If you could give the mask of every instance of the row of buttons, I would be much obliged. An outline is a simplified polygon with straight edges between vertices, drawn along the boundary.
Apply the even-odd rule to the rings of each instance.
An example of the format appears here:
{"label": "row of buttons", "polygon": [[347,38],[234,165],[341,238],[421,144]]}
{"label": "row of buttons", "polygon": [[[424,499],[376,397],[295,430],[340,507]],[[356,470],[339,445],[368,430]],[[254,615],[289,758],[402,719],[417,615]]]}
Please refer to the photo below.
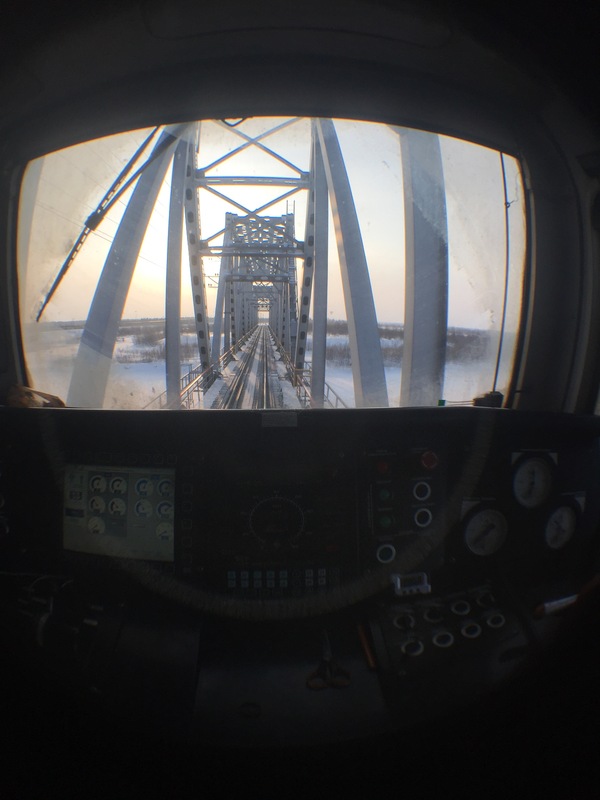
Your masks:
{"label": "row of buttons", "polygon": [[[425,649],[425,644],[420,638],[413,636],[406,639],[401,646],[401,651],[406,655],[412,657],[421,655]],[[431,642],[435,647],[445,649],[451,647],[455,642],[455,637],[453,633],[447,630],[439,630],[431,638]],[[483,630],[482,625],[472,619],[464,623],[460,628],[460,635],[465,639],[476,639],[482,634]],[[486,617],[485,623],[488,628],[496,630],[503,627],[506,623],[504,615],[499,612]]]}
{"label": "row of buttons", "polygon": [[306,588],[323,587],[327,585],[327,570],[323,567],[318,569],[270,570],[227,570],[227,588],[232,589],[240,588],[247,589],[251,588],[256,589],[273,589],[278,588],[282,589],[293,588]]}
{"label": "row of buttons", "polygon": [[[457,599],[449,604],[447,607],[435,605],[427,606],[420,609],[423,620],[431,624],[439,624],[448,618],[448,610],[453,616],[464,617],[471,613],[472,609],[472,603],[465,599]],[[409,630],[416,627],[416,614],[410,611],[402,611],[396,615],[393,621],[395,626],[401,630]],[[494,602],[493,596],[487,592],[476,599],[476,605],[483,609],[489,609]]]}

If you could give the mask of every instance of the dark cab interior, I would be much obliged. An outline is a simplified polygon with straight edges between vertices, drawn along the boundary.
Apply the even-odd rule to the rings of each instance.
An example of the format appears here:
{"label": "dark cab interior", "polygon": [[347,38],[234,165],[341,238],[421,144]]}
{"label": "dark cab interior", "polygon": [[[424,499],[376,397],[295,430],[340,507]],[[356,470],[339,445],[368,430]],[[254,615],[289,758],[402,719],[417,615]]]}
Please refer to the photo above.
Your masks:
{"label": "dark cab interior", "polygon": [[[515,12],[501,4],[355,2],[290,5],[143,0],[81,7],[59,1],[29,18],[21,4],[9,10],[0,39],[0,225],[0,615],[4,796],[204,796],[409,793],[413,797],[475,796],[592,797],[598,776],[598,642],[600,527],[600,221],[597,14],[578,6],[562,15],[531,1]],[[527,231],[521,319],[510,381],[503,396],[474,399],[471,406],[221,411],[145,411],[15,406],[14,387],[30,386],[17,277],[19,190],[27,162],[69,145],[122,131],[195,119],[238,119],[257,115],[348,118],[415,127],[495,147],[519,159],[527,192]],[[153,560],[69,548],[67,490],[95,480],[134,482],[152,476],[174,510],[175,534],[171,558]]]}

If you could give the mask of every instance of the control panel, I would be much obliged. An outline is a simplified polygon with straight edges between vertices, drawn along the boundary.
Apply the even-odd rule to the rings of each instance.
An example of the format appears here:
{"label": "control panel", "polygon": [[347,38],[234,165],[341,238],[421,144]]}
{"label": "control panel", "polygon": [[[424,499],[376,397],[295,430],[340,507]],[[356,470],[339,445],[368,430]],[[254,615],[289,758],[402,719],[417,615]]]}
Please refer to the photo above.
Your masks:
{"label": "control panel", "polygon": [[530,415],[491,409],[399,409],[289,412],[175,413],[88,412],[63,409],[2,409],[6,421],[2,452],[2,526],[11,535],[13,557],[106,570],[130,561],[145,562],[205,591],[237,598],[284,598],[323,593],[370,575],[385,574],[395,597],[452,592],[457,587],[475,587],[494,573],[522,588],[560,579],[582,566],[598,521],[598,424],[595,419],[556,415]]}

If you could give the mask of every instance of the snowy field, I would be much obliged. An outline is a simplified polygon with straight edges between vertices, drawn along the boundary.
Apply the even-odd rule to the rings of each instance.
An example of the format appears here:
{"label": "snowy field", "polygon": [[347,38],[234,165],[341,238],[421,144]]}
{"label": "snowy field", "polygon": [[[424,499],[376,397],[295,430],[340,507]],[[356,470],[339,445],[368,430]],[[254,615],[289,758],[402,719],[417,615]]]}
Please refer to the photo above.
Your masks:
{"label": "snowy field", "polygon": [[[135,337],[121,337],[117,342],[103,407],[110,409],[123,409],[143,408],[165,391],[165,359],[149,360],[152,348],[135,342]],[[67,400],[72,368],[82,330],[54,328],[36,339],[27,339],[27,357],[33,385],[37,388]],[[464,363],[451,361],[447,363],[443,398],[449,403],[468,403],[476,396],[492,389],[493,365],[488,361],[479,360]],[[351,367],[328,361],[326,367],[326,381],[349,407],[354,407],[354,397]],[[390,405],[399,406],[401,367],[387,364],[385,370]],[[280,360],[278,364],[278,376],[286,407],[299,407],[295,389],[286,381],[285,366]],[[202,400],[202,407],[209,409],[230,373],[226,372],[223,379],[217,381]],[[328,344],[347,345],[347,336],[328,336]],[[188,358],[182,365],[182,375],[188,372],[193,362]],[[184,333],[181,344],[187,344],[195,338]],[[385,348],[398,341],[383,339],[381,347]]]}

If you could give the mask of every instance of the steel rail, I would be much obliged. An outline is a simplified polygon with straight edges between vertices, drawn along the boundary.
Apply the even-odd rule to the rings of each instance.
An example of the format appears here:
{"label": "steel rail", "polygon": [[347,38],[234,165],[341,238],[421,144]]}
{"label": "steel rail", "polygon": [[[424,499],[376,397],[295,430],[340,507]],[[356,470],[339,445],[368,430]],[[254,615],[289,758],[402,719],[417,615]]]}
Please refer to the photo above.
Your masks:
{"label": "steel rail", "polygon": [[243,401],[247,386],[249,374],[250,375],[260,340],[261,328],[257,326],[250,340],[248,349],[244,352],[236,373],[231,384],[228,388],[220,405],[221,409],[238,409],[243,407]]}

